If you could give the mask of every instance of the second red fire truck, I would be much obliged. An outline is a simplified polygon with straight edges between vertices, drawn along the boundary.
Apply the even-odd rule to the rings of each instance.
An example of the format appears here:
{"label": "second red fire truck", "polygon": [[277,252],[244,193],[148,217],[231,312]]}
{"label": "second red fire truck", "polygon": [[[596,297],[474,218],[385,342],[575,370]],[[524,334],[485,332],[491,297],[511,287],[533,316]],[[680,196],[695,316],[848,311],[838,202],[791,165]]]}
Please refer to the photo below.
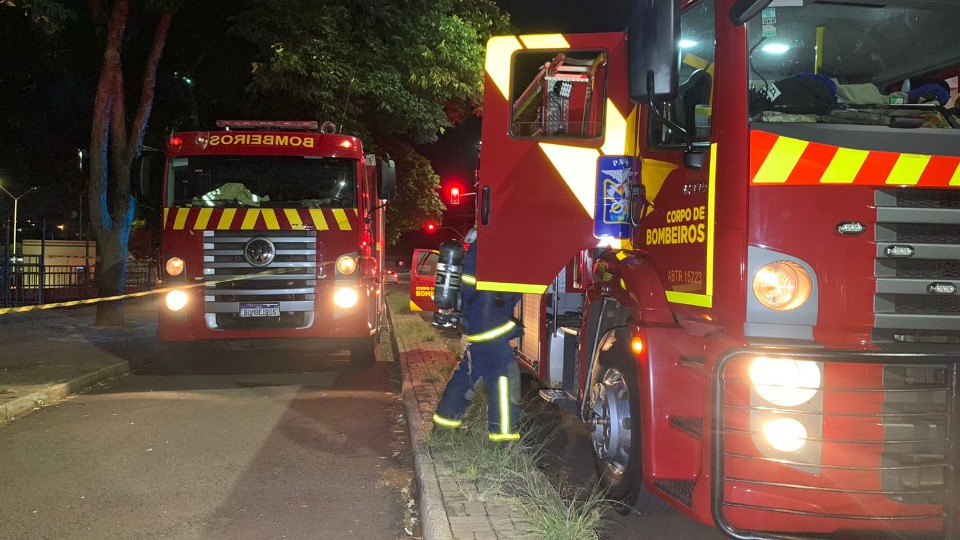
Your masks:
{"label": "second red fire truck", "polygon": [[174,133],[168,141],[162,196],[163,218],[161,240],[162,284],[168,289],[159,321],[159,339],[168,345],[213,345],[226,348],[255,350],[339,348],[349,349],[353,365],[368,368],[375,360],[384,312],[382,282],[385,205],[395,191],[394,162],[366,154],[358,138],[337,133],[333,123],[295,122],[219,121],[220,130]]}
{"label": "second red fire truck", "polygon": [[518,361],[540,381],[544,398],[570,405],[588,426],[597,470],[608,493],[644,508],[658,498],[736,538],[797,538],[847,531],[870,535],[891,531],[958,538],[960,435],[960,140],[956,82],[960,72],[960,40],[955,39],[960,4],[935,0],[683,0],[639,0],[628,33],[498,36],[488,43],[482,154],[478,187],[478,289],[524,292],[521,314],[526,329],[517,349]]}

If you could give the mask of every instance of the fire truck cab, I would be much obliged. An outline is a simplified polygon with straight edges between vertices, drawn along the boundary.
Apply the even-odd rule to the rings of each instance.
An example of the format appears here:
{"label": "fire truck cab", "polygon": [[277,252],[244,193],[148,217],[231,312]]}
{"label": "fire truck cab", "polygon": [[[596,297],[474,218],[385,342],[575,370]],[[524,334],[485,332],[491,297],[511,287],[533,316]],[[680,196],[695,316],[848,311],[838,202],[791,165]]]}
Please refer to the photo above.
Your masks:
{"label": "fire truck cab", "polygon": [[163,222],[161,240],[162,286],[168,289],[159,320],[159,339],[166,344],[195,346],[201,344],[231,349],[297,349],[348,348],[353,365],[367,368],[375,362],[384,311],[382,282],[385,205],[395,191],[394,162],[365,154],[359,138],[337,134],[333,123],[297,122],[218,121],[221,130],[174,133],[168,142],[162,192]]}
{"label": "fire truck cab", "polygon": [[648,509],[660,500],[736,538],[799,538],[841,532],[958,535],[960,428],[960,111],[957,107],[960,48],[955,29],[960,3],[940,0],[643,0],[637,4],[626,33],[496,36],[488,42],[478,197],[478,288],[525,293],[519,314],[526,330],[516,350],[519,363],[541,383],[543,398],[570,406],[588,426],[598,474],[609,495]]}

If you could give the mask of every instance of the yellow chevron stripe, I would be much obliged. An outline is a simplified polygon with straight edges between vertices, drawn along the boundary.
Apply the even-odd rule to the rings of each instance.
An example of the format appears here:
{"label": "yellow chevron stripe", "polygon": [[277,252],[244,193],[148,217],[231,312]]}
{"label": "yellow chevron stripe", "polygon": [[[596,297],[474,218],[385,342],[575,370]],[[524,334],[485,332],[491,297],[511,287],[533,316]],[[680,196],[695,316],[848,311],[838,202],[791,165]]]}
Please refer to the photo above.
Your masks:
{"label": "yellow chevron stripe", "polygon": [[235,216],[237,209],[233,208],[229,208],[223,210],[222,214],[217,226],[217,230],[225,230],[229,229]]}
{"label": "yellow chevron stripe", "polygon": [[162,217],[163,228],[167,228],[167,222],[169,214],[169,208],[164,208],[163,211],[163,219]]}
{"label": "yellow chevron stripe", "polygon": [[960,164],[958,164],[958,167],[949,183],[950,186],[960,186]]}
{"label": "yellow chevron stripe", "polygon": [[284,213],[293,230],[303,230],[304,228],[300,215],[298,211],[293,209],[285,209]]}
{"label": "yellow chevron stripe", "polygon": [[242,230],[248,230],[253,229],[260,214],[260,209],[247,209],[241,227]]}
{"label": "yellow chevron stripe", "polygon": [[754,183],[758,184],[765,183],[770,184],[785,183],[799,161],[802,154],[808,146],[808,142],[780,136],[755,177]]}
{"label": "yellow chevron stripe", "polygon": [[928,156],[913,154],[901,154],[892,170],[886,180],[885,184],[908,185],[916,185],[924,171],[932,156]]}
{"label": "yellow chevron stripe", "polygon": [[279,230],[280,228],[275,209],[262,209],[261,212],[263,214],[268,231],[269,230]]}
{"label": "yellow chevron stripe", "polygon": [[315,227],[317,231],[329,230],[329,227],[321,209],[309,209],[309,212],[314,222]]}
{"label": "yellow chevron stripe", "polygon": [[350,231],[351,227],[350,223],[346,215],[346,212],[342,209],[333,209],[333,214],[337,222],[339,229],[345,231]]}
{"label": "yellow chevron stripe", "polygon": [[194,228],[196,230],[204,230],[207,226],[210,218],[212,214],[212,209],[208,208],[200,208],[198,216]]}
{"label": "yellow chevron stripe", "polygon": [[173,228],[177,230],[181,230],[184,228],[189,212],[189,208],[178,208],[177,211]]}
{"label": "yellow chevron stripe", "polygon": [[820,182],[824,184],[847,184],[852,183],[859,172],[870,153],[869,151],[846,148],[841,147],[834,157],[821,178]]}

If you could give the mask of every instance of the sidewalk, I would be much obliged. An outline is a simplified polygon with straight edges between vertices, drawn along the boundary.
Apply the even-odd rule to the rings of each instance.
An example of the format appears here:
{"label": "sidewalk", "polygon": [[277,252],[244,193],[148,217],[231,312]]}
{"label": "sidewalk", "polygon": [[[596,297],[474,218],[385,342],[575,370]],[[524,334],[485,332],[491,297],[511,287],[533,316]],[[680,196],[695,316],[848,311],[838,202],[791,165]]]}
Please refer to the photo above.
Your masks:
{"label": "sidewalk", "polygon": [[[433,413],[445,386],[445,381],[431,382],[423,377],[424,372],[433,371],[438,362],[455,363],[454,355],[443,340],[416,343],[399,332],[395,332],[395,353],[399,358],[403,373],[403,396],[406,407],[416,470],[420,489],[420,506],[424,540],[511,540],[525,538],[518,530],[519,524],[513,517],[519,512],[508,504],[474,500],[479,492],[478,486],[467,480],[439,471],[431,455],[427,440],[432,424]],[[420,314],[402,313],[391,307],[392,328],[397,329],[405,323],[420,320]]]}
{"label": "sidewalk", "polygon": [[[96,307],[56,309],[0,316],[0,425],[104,381],[137,369],[136,358],[143,357],[143,349],[156,350],[156,298],[127,300],[124,304],[126,324],[123,328],[93,328]],[[445,385],[445,381],[431,382],[423,372],[436,369],[439,362],[455,363],[455,358],[444,339],[420,343],[396,331],[405,322],[420,320],[420,315],[391,309],[392,346],[403,372],[402,393],[405,403],[419,489],[420,509],[424,540],[518,540],[524,538],[518,530],[515,508],[503,503],[476,501],[478,487],[470,482],[439,471],[431,455],[427,441],[435,406]]]}

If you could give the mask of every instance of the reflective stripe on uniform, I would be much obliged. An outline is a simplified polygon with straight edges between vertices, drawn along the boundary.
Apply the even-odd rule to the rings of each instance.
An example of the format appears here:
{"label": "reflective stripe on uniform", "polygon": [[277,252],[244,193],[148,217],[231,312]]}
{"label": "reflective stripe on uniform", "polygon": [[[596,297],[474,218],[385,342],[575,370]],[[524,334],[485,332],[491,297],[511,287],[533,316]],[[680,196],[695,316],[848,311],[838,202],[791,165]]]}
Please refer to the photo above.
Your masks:
{"label": "reflective stripe on uniform", "polygon": [[511,409],[509,381],[508,377],[501,375],[498,379],[498,392],[500,419],[500,427],[501,429],[500,436],[505,436],[516,435],[511,433],[511,417],[510,413]]}
{"label": "reflective stripe on uniform", "polygon": [[520,440],[520,433],[511,433],[509,434],[489,434],[489,440],[496,442],[505,441]]}
{"label": "reflective stripe on uniform", "polygon": [[443,417],[438,414],[434,414],[432,419],[434,423],[445,427],[454,428],[461,427],[462,421],[458,420],[454,420],[448,419]]}
{"label": "reflective stripe on uniform", "polygon": [[467,274],[462,274],[461,278],[462,282],[471,285],[476,285],[477,280],[476,280],[475,276]]}
{"label": "reflective stripe on uniform", "polygon": [[487,331],[472,335],[465,336],[468,342],[474,343],[492,340],[509,332],[516,327],[516,321],[511,320],[504,324]]}

